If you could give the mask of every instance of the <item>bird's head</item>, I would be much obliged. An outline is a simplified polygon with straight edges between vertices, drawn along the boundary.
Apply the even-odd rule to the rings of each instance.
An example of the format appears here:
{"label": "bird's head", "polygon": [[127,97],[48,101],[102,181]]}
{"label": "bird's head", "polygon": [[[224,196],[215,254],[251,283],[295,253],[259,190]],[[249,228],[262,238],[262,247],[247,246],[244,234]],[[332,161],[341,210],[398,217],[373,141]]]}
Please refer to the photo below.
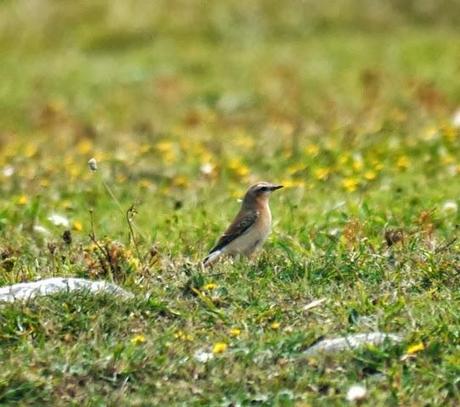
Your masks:
{"label": "bird's head", "polygon": [[270,182],[259,182],[250,186],[245,195],[243,202],[243,204],[249,205],[266,202],[272,192],[283,187],[283,185],[268,183]]}

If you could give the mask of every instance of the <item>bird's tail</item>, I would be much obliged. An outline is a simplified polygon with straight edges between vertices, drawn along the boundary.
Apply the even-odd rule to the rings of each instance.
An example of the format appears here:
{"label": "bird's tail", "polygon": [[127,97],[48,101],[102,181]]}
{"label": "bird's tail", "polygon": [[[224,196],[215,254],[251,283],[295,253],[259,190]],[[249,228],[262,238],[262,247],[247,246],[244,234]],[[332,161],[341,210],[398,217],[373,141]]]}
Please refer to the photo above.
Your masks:
{"label": "bird's tail", "polygon": [[203,262],[202,262],[205,267],[210,266],[222,255],[222,250],[216,250],[216,251],[209,253],[203,260]]}

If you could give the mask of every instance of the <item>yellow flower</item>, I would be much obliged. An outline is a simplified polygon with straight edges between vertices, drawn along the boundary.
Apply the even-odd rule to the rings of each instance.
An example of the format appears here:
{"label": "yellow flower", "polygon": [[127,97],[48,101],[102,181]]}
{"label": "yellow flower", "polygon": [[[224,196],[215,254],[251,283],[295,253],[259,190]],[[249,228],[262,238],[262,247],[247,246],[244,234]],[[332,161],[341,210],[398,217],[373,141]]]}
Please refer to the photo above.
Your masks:
{"label": "yellow flower", "polygon": [[353,192],[357,190],[359,184],[357,180],[353,178],[346,178],[342,180],[342,186],[345,190],[349,192]]}
{"label": "yellow flower", "polygon": [[73,207],[73,205],[71,201],[67,200],[63,200],[61,203],[62,207],[67,210],[72,209]]}
{"label": "yellow flower", "polygon": [[156,143],[155,147],[159,152],[164,153],[168,153],[174,150],[174,145],[172,142],[168,141],[161,141],[157,143]]}
{"label": "yellow flower", "polygon": [[124,183],[127,179],[127,176],[123,174],[118,174],[116,177],[116,182],[120,183]]}
{"label": "yellow flower", "polygon": [[190,341],[194,338],[191,335],[186,333],[181,330],[179,330],[174,334],[175,338],[179,339],[180,340],[186,341]]}
{"label": "yellow flower", "polygon": [[75,161],[76,160],[72,156],[68,155],[64,157],[63,162],[64,168],[71,180],[75,179],[81,176],[81,171],[82,173],[83,168],[79,162]]}
{"label": "yellow flower", "polygon": [[400,156],[397,161],[396,164],[399,169],[403,170],[408,168],[410,163],[410,161],[408,157],[406,156]]}
{"label": "yellow flower", "polygon": [[271,329],[278,330],[280,328],[281,324],[278,322],[274,322],[270,325]]}
{"label": "yellow flower", "polygon": [[139,149],[139,153],[141,154],[145,154],[150,152],[151,150],[151,145],[149,144],[142,144]]}
{"label": "yellow flower", "polygon": [[442,164],[447,165],[453,164],[455,162],[455,158],[451,155],[450,154],[446,154],[442,156],[441,160]]}
{"label": "yellow flower", "polygon": [[218,287],[217,286],[215,283],[209,283],[203,286],[204,291],[205,290],[209,290],[209,291],[214,289]]}
{"label": "yellow flower", "polygon": [[457,132],[455,128],[451,126],[443,126],[442,130],[442,134],[444,138],[445,138],[449,141],[454,141],[457,136]]}
{"label": "yellow flower", "polygon": [[338,162],[340,166],[347,164],[350,158],[347,154],[343,154],[338,157]]}
{"label": "yellow flower", "polygon": [[165,162],[170,163],[174,162],[176,159],[176,151],[175,147],[173,143],[169,141],[161,141],[161,142],[156,143],[155,148],[160,152],[161,156]]}
{"label": "yellow flower", "polygon": [[309,144],[305,149],[305,153],[308,155],[312,156],[316,156],[319,153],[320,149],[318,145],[314,144]]}
{"label": "yellow flower", "polygon": [[37,154],[38,150],[37,146],[32,144],[27,144],[25,148],[24,154],[27,158],[31,158]]}
{"label": "yellow flower", "polygon": [[27,204],[29,200],[27,196],[23,195],[19,196],[19,197],[17,201],[17,204],[23,206]]}
{"label": "yellow flower", "polygon": [[353,171],[354,170],[358,172],[361,171],[364,165],[362,159],[355,159],[352,164]]}
{"label": "yellow flower", "polygon": [[40,181],[39,185],[43,188],[47,188],[50,184],[49,180],[45,178],[41,180]]}
{"label": "yellow flower", "polygon": [[182,175],[178,175],[173,178],[173,185],[177,187],[182,188],[187,187],[189,181],[186,176]]}
{"label": "yellow flower", "polygon": [[82,223],[79,221],[77,220],[73,222],[72,226],[75,231],[82,231],[83,227]]}
{"label": "yellow flower", "polygon": [[406,353],[410,355],[410,354],[414,354],[424,350],[425,348],[424,344],[421,342],[408,346]]}
{"label": "yellow flower", "polygon": [[134,345],[140,345],[146,342],[146,339],[144,335],[140,334],[138,334],[131,338],[130,342]]}
{"label": "yellow flower", "polygon": [[232,337],[237,337],[241,334],[241,330],[238,328],[231,328],[229,332],[229,335]]}
{"label": "yellow flower", "polygon": [[377,171],[381,171],[384,167],[384,165],[380,162],[378,160],[374,160],[373,162],[374,170]]}
{"label": "yellow flower", "polygon": [[226,343],[222,342],[218,342],[216,343],[215,343],[212,349],[212,352],[215,354],[219,354],[223,353],[228,349],[228,345]]}
{"label": "yellow flower", "polygon": [[138,270],[140,266],[140,262],[138,258],[136,257],[131,257],[133,256],[129,257],[127,262],[131,268],[131,269]]}
{"label": "yellow flower", "polygon": [[252,139],[249,135],[242,133],[235,136],[234,141],[235,145],[246,149],[250,149],[254,147],[255,143],[253,137]]}
{"label": "yellow flower", "polygon": [[439,133],[437,128],[433,126],[430,126],[424,130],[423,138],[428,141],[435,139],[439,136]]}
{"label": "yellow flower", "polygon": [[305,184],[301,181],[298,181],[286,179],[287,180],[282,180],[281,183],[284,187],[285,188],[290,188],[303,187],[304,185]]}
{"label": "yellow flower", "polygon": [[319,180],[323,181],[327,179],[329,177],[330,171],[328,168],[317,168],[319,169],[315,169],[314,174],[315,177]]}
{"label": "yellow flower", "polygon": [[242,192],[238,190],[232,190],[230,193],[230,195],[234,198],[240,200],[238,199],[242,199],[243,195],[242,197]]}
{"label": "yellow flower", "polygon": [[242,178],[248,175],[250,171],[249,172],[249,168],[238,159],[230,159],[228,163],[228,168],[233,171],[236,175]]}
{"label": "yellow flower", "polygon": [[290,165],[287,169],[289,174],[294,174],[305,169],[305,165],[302,163],[296,163],[292,165]]}
{"label": "yellow flower", "polygon": [[138,181],[138,186],[143,189],[147,189],[151,187],[152,185],[151,181],[145,178]]}
{"label": "yellow flower", "polygon": [[376,172],[371,170],[364,172],[364,178],[369,181],[370,181],[374,180],[377,176]]}
{"label": "yellow flower", "polygon": [[93,148],[93,143],[90,139],[86,138],[82,140],[77,144],[77,149],[80,154],[85,155],[83,154],[88,154]]}

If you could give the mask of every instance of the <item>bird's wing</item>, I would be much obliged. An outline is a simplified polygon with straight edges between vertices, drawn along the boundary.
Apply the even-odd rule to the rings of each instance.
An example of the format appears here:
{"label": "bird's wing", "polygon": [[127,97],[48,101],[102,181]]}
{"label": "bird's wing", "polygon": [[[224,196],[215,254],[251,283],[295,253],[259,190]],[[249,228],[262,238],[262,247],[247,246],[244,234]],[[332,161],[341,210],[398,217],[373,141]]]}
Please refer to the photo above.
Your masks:
{"label": "bird's wing", "polygon": [[210,254],[216,251],[221,249],[240,236],[247,232],[250,227],[254,225],[257,220],[259,216],[259,211],[254,211],[249,213],[247,211],[246,213],[240,212],[232,223],[227,229],[210,252]]}

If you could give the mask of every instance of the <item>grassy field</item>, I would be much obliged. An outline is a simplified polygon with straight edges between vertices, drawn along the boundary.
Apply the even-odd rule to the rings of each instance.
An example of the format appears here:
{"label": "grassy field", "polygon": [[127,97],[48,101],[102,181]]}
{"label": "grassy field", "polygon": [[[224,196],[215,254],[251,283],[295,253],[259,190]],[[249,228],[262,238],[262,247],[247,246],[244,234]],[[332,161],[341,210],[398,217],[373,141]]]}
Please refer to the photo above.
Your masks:
{"label": "grassy field", "polygon": [[[358,382],[368,389],[361,406],[456,406],[460,404],[460,243],[458,239],[460,183],[460,7],[455,0],[387,2],[342,0],[337,2],[256,0],[219,2],[122,0],[81,2],[12,0],[0,3],[0,286],[54,276],[73,276],[114,282],[135,294],[135,300],[120,301],[108,296],[60,295],[0,306],[0,405],[148,406],[153,405],[273,405],[288,406],[345,405],[348,388]],[[208,271],[198,265],[235,212],[248,185],[261,179],[286,185],[272,197],[273,231],[257,260],[224,261]],[[302,353],[321,338],[376,331],[401,334],[404,341],[392,347],[388,344],[325,356],[307,357]],[[91,173],[86,162],[95,156],[99,170]],[[304,306],[322,298],[322,305],[309,309]]]}

